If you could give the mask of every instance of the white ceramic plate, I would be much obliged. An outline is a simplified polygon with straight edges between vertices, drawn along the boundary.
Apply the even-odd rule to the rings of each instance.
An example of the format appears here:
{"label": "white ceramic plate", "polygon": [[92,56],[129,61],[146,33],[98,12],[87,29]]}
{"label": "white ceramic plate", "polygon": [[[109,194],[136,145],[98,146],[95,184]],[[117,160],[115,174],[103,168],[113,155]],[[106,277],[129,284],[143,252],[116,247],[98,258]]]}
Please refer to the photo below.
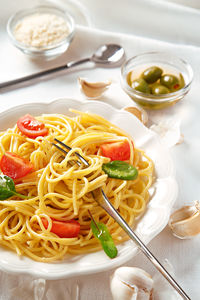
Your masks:
{"label": "white ceramic plate", "polygon": [[[30,113],[35,116],[44,113],[59,113],[71,115],[67,109],[72,108],[98,114],[122,128],[132,136],[135,142],[136,147],[142,148],[154,161],[156,173],[156,180],[154,185],[151,190],[152,196],[146,212],[139,222],[135,231],[145,244],[155,237],[166,226],[172,206],[177,196],[177,184],[174,177],[174,171],[173,164],[167,149],[162,145],[158,136],[153,132],[149,130],[136,118],[128,112],[116,109],[104,103],[93,101],[82,102],[71,99],[61,99],[48,103],[35,103],[18,106],[8,110],[0,114],[0,129],[4,130],[14,125],[19,117],[26,113]],[[115,259],[110,259],[101,251],[94,253],[71,257],[67,257],[65,260],[53,263],[42,263],[34,261],[26,257],[19,257],[13,252],[4,248],[0,248],[0,269],[8,272],[22,274],[28,274],[49,279],[57,279],[71,277],[77,275],[101,272],[121,265],[132,258],[137,253],[137,249],[132,241],[128,241],[118,246],[119,253]]]}

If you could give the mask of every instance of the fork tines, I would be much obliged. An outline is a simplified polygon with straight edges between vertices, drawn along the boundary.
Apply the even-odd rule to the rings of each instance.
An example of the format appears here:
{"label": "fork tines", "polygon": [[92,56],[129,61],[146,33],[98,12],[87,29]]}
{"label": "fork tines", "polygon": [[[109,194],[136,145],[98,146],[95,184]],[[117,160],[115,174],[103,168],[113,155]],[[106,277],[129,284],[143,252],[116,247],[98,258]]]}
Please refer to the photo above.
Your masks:
{"label": "fork tines", "polygon": [[[78,152],[74,152],[75,154],[81,161],[85,166],[89,166],[89,164]],[[72,148],[61,141],[55,138],[54,139],[54,140],[65,148],[70,151],[71,149],[72,151]],[[66,154],[68,154],[68,152],[56,144],[54,143],[52,143],[55,147],[61,151]],[[76,161],[76,162],[80,167],[80,162]]]}

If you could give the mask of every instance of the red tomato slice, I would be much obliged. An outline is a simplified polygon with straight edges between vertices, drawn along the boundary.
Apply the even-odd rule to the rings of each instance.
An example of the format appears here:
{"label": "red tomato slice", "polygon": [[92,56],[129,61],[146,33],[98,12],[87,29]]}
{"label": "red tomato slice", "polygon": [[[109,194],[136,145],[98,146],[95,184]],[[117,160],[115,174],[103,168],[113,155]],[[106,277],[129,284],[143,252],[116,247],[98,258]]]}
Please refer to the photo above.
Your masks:
{"label": "red tomato slice", "polygon": [[[70,238],[77,237],[80,231],[80,224],[75,220],[64,221],[60,221],[52,219],[52,225],[51,232],[55,233],[57,235],[61,238]],[[42,218],[42,221],[45,228],[46,230],[48,227],[48,221],[46,218]]]}
{"label": "red tomato slice", "polygon": [[4,174],[12,178],[13,179],[15,179],[23,177],[32,171],[33,171],[33,165],[28,161],[19,156],[14,153],[8,152],[6,152],[2,157],[0,161],[0,168]]}
{"label": "red tomato slice", "polygon": [[35,118],[28,114],[26,114],[26,115],[22,117],[17,121],[17,125],[19,129],[22,133],[28,137],[33,138],[33,139],[39,136],[44,136],[48,134],[48,130],[49,129],[45,128],[45,124],[35,119]]}
{"label": "red tomato slice", "polygon": [[123,141],[116,142],[104,144],[103,143],[100,147],[101,152],[102,156],[103,156],[107,157],[111,159],[111,161],[115,160],[119,160],[124,161],[129,159],[130,157],[130,146],[127,140]]}

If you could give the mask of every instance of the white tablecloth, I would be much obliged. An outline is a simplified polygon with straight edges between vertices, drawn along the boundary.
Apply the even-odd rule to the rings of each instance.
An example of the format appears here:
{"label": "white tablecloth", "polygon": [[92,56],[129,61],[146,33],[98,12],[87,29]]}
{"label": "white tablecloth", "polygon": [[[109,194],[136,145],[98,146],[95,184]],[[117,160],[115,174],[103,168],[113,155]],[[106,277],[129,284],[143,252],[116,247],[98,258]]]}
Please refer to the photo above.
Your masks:
{"label": "white tablecloth", "polygon": [[[176,177],[179,187],[179,194],[174,209],[187,204],[192,204],[195,200],[199,200],[200,190],[199,180],[200,170],[200,140],[199,136],[200,120],[199,116],[200,108],[199,93],[200,83],[200,38],[198,29],[200,24],[200,11],[194,8],[199,6],[197,2],[191,1],[192,8],[188,7],[186,1],[183,1],[184,7],[167,1],[125,0],[121,1],[107,0],[98,1],[90,0],[81,0],[91,19],[91,23],[94,28],[81,26],[78,27],[76,37],[67,53],[54,61],[46,63],[32,61],[16,49],[9,43],[5,29],[5,25],[8,17],[15,9],[27,5],[26,1],[18,0],[15,5],[4,0],[0,0],[1,16],[0,38],[1,42],[0,59],[1,70],[0,75],[0,81],[8,80],[46,68],[62,64],[66,61],[74,60],[88,56],[101,44],[111,42],[119,43],[125,47],[127,58],[137,54],[151,50],[161,50],[170,51],[188,61],[192,66],[194,73],[194,81],[190,92],[183,101],[172,108],[162,111],[163,119],[170,116],[181,121],[180,131],[184,136],[184,142],[170,149],[177,173]],[[78,299],[76,294],[77,282],[79,287],[79,300],[111,300],[109,281],[112,270],[110,272],[58,281],[47,281],[45,287],[45,293],[42,299],[43,290],[35,289],[34,295],[34,286],[44,286],[44,280],[35,281],[29,276],[16,276],[0,272],[0,300],[49,299],[69,300]],[[77,76],[92,78],[113,78],[117,81],[119,79],[120,69],[106,69],[98,68],[94,70],[89,66],[80,68],[78,73],[74,71],[62,76],[30,86],[8,92],[0,93],[0,112],[15,105],[31,102],[49,101],[65,97],[84,99],[80,92],[77,82]],[[191,240],[179,240],[172,235],[167,226],[149,245],[152,252],[163,262],[167,258],[174,267],[176,279],[193,300],[200,299],[199,287],[200,261],[199,255],[200,241],[200,235]],[[158,273],[143,254],[139,254],[124,265],[141,267],[153,275]],[[107,102],[118,108],[133,104],[126,95],[120,96],[107,98]]]}

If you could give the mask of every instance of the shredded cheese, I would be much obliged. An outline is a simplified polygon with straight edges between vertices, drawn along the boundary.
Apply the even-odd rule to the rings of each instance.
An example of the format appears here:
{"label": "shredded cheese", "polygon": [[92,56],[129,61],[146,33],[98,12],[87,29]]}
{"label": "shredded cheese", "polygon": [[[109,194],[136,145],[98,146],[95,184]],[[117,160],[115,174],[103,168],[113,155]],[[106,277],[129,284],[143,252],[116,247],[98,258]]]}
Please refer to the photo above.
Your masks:
{"label": "shredded cheese", "polygon": [[70,32],[68,24],[63,18],[54,14],[44,13],[36,13],[23,18],[15,27],[14,34],[16,40],[28,46],[37,47],[46,47],[51,45],[56,44],[63,40]]}

